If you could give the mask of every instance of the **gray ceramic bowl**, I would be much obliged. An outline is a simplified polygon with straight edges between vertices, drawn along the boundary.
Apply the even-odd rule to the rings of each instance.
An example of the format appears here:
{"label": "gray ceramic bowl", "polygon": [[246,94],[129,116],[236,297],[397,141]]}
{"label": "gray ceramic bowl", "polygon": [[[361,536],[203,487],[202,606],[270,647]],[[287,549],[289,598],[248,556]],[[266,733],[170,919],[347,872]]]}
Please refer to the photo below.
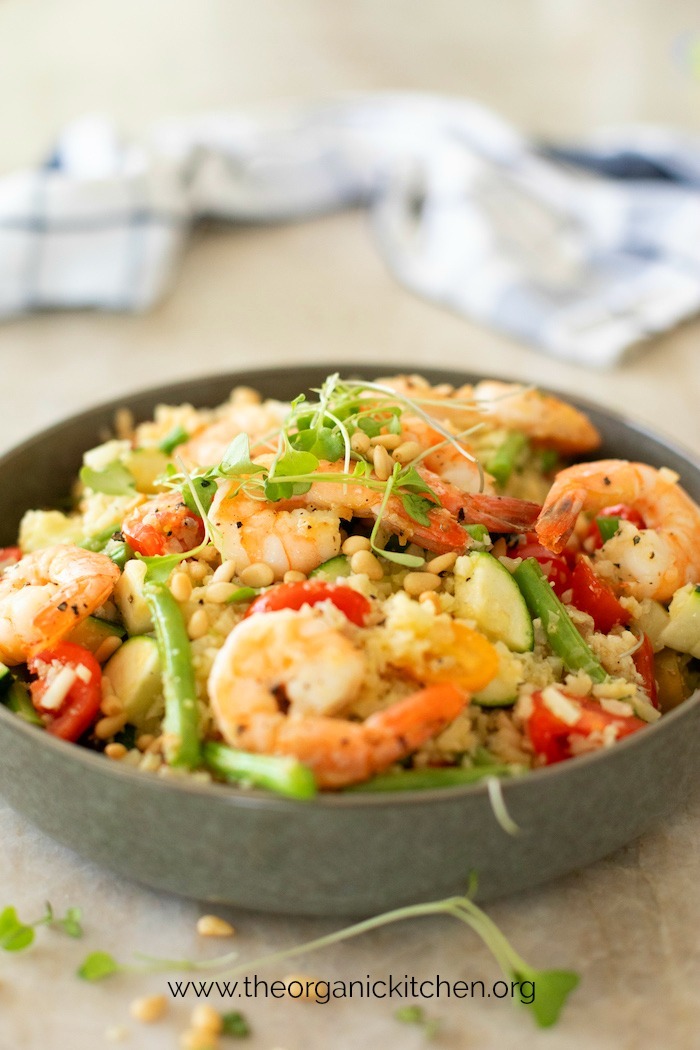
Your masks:
{"label": "gray ceramic bowl", "polygon": [[[598,859],[643,832],[683,798],[700,736],[700,694],[652,727],[602,751],[502,784],[506,807],[522,830],[517,837],[508,836],[496,822],[484,785],[391,795],[331,795],[303,804],[257,792],[162,779],[123,767],[85,749],[58,741],[0,708],[0,790],[10,803],[47,833],[107,868],[156,888],[192,897],[270,911],[314,915],[359,914],[464,891],[470,871],[478,873],[478,895],[483,900],[527,888]],[[127,403],[139,420],[149,417],[156,402],[214,405],[225,399],[231,387],[241,382],[283,399],[318,383],[331,371],[349,372],[347,367],[330,365],[235,373],[167,386],[102,406],[52,428],[0,459],[0,544],[12,544],[24,509],[51,505],[64,497],[79,467],[83,450],[96,444],[117,408]],[[637,425],[607,411],[569,398],[587,410],[605,438],[601,454],[641,460],[675,469],[692,496],[700,502],[700,469],[686,454]],[[462,382],[475,377],[430,371],[433,381]],[[362,367],[364,377],[378,376],[382,370]]]}

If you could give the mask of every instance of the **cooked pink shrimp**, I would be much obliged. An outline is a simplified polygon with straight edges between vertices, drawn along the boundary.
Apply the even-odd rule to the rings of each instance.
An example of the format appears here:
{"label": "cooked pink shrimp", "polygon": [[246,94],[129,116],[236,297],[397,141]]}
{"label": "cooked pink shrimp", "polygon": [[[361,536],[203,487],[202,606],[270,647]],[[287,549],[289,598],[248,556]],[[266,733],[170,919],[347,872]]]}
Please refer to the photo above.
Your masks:
{"label": "cooked pink shrimp", "polygon": [[[223,558],[235,560],[237,573],[253,562],[262,561],[271,566],[278,580],[290,569],[308,572],[339,553],[340,547],[340,521],[355,517],[373,519],[379,514],[384,492],[359,483],[344,484],[320,480],[314,482],[305,494],[275,503],[252,499],[239,491],[240,481],[221,482],[209,512],[210,519],[223,538]],[[433,489],[442,505],[428,511],[429,525],[423,525],[411,518],[397,496],[391,496],[382,514],[382,525],[390,531],[435,553],[466,550],[471,540],[460,523],[483,523],[491,532],[524,532],[532,527],[540,509],[538,504],[510,498],[480,494],[470,495],[444,482],[425,468],[418,471]],[[342,463],[320,462],[319,474],[340,473],[344,469]]]}
{"label": "cooked pink shrimp", "polygon": [[[421,458],[420,462],[445,482],[465,492],[476,493],[483,491],[490,494],[494,493],[493,483],[489,475],[479,469],[476,457],[472,459],[468,439],[454,438],[469,455],[465,455],[452,442],[446,442],[444,435],[420,418],[404,414],[401,419],[403,439],[416,442],[425,450],[432,450]],[[456,429],[450,425],[448,420],[445,425],[446,429],[457,434]]]}
{"label": "cooked pink shrimp", "polygon": [[[339,512],[308,506],[286,509],[279,504],[251,498],[238,491],[239,481],[221,482],[209,512],[209,519],[221,535],[223,558],[234,560],[237,574],[253,563],[264,562],[272,568],[276,579],[281,579],[289,569],[307,573],[339,553],[341,544]],[[335,486],[338,497],[341,486]]]}
{"label": "cooked pink shrimp", "polygon": [[579,410],[555,397],[521,385],[493,380],[484,380],[475,385],[467,384],[456,390],[444,386],[432,387],[418,376],[396,376],[379,382],[414,399],[431,415],[441,422],[450,421],[460,431],[480,422],[492,422],[497,426],[522,432],[535,443],[555,449],[563,455],[581,454],[592,451],[600,445],[600,435],[588,418]]}
{"label": "cooked pink shrimp", "polygon": [[241,433],[245,433],[250,437],[252,446],[256,450],[256,442],[271,433],[278,431],[289,410],[289,406],[277,401],[256,402],[247,398],[234,398],[224,416],[206,427],[178,448],[178,454],[189,468],[198,467],[211,467],[219,462],[231,441]]}
{"label": "cooked pink shrimp", "polygon": [[88,551],[76,546],[66,544],[48,547],[26,555],[15,565],[7,569],[0,580],[0,660],[11,665],[25,662],[29,656],[65,638],[73,628],[107,600],[120,576],[118,567],[105,555]]}
{"label": "cooked pink shrimp", "polygon": [[[364,656],[340,630],[329,625],[315,609],[297,612],[283,610],[245,619],[234,628],[217,654],[207,685],[215,723],[230,746],[265,754],[291,755],[310,766],[321,788],[338,788],[363,781],[410,754],[449,725],[465,707],[466,693],[451,683],[441,683],[420,690],[360,723],[339,717],[356,696],[365,672]],[[288,706],[286,715],[279,709],[278,692],[283,689]]]}
{"label": "cooked pink shrimp", "polygon": [[582,510],[593,514],[612,504],[621,503],[633,506],[643,517],[647,528],[639,530],[630,522],[621,521],[619,531],[594,554],[596,571],[620,592],[640,599],[649,598],[666,601],[684,584],[700,580],[700,509],[677,483],[677,476],[670,471],[623,460],[604,460],[575,465],[557,474],[536,526],[539,539],[548,549],[557,552],[564,548]]}

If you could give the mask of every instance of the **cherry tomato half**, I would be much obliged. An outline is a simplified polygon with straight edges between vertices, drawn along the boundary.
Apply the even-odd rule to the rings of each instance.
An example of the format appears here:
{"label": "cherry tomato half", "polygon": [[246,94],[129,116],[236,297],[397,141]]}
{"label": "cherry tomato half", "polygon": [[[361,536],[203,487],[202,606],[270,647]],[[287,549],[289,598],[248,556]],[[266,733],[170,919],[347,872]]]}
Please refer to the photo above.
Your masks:
{"label": "cherry tomato half", "polygon": [[367,598],[347,586],[333,584],[318,580],[309,580],[296,583],[280,584],[272,588],[256,598],[249,607],[246,616],[258,613],[264,613],[286,609],[298,610],[304,605],[312,605],[329,600],[352,622],[358,626],[363,626],[371,609],[371,604]]}
{"label": "cherry tomato half", "polygon": [[[641,514],[632,506],[625,504],[619,504],[604,507],[596,517],[610,517],[629,521],[639,529],[646,529],[646,524]],[[603,546],[603,539],[597,522],[595,519],[590,525],[586,536],[587,548],[596,550]]]}
{"label": "cherry tomato half", "polygon": [[[65,740],[76,741],[93,725],[99,715],[102,696],[100,666],[88,650],[74,643],[63,641],[32,656],[28,662],[29,671],[39,676],[30,686],[33,705],[40,713],[51,715],[53,719],[47,726],[47,732]],[[42,701],[52,683],[63,668],[70,668],[76,672],[76,676],[59,707],[49,709],[43,706]]]}
{"label": "cherry tomato half", "polygon": [[609,725],[615,727],[618,740],[645,727],[646,723],[634,716],[614,715],[604,710],[598,702],[564,693],[567,701],[575,706],[579,713],[577,721],[571,725],[548,707],[541,692],[537,691],[532,695],[532,711],[526,723],[526,731],[537,755],[544,757],[546,764],[553,764],[572,757],[571,735],[589,737],[594,734],[601,734]]}
{"label": "cherry tomato half", "polygon": [[629,612],[621,605],[610,586],[598,577],[587,558],[580,558],[571,575],[572,602],[574,606],[592,617],[596,631],[608,634],[615,625],[628,625],[631,619]]}
{"label": "cherry tomato half", "polygon": [[526,533],[525,542],[515,546],[508,552],[512,557],[533,558],[537,561],[550,582],[558,598],[571,587],[571,572],[564,554],[556,554],[550,551],[539,542],[535,533]]}
{"label": "cherry tomato half", "polygon": [[187,507],[179,493],[173,494],[150,501],[137,507],[127,516],[122,525],[121,531],[126,541],[134,551],[144,556],[156,556],[173,553],[183,553],[191,550],[204,541],[205,531],[202,519]]}

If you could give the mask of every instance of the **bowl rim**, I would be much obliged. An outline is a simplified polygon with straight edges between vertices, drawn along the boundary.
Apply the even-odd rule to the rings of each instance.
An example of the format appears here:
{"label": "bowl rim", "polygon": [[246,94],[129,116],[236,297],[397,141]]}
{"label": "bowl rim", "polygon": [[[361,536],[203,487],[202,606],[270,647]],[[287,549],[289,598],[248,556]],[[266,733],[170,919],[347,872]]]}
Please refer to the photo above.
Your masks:
{"label": "bowl rim", "polygon": [[[424,789],[378,792],[320,792],[310,800],[297,800],[257,789],[197,780],[186,772],[160,777],[118,762],[106,761],[104,755],[59,739],[26,722],[0,704],[0,726],[37,743],[62,760],[72,754],[74,760],[99,774],[122,781],[125,785],[144,786],[159,792],[173,791],[215,800],[230,805],[274,811],[290,811],[313,805],[333,810],[402,805],[430,805],[440,801],[450,802],[489,794],[489,776],[470,784]],[[260,382],[299,370],[314,371],[326,375],[353,371],[346,362],[309,362],[297,364],[238,369],[228,372],[213,372],[132,391],[67,416],[2,453],[0,457],[0,472],[6,465],[7,461],[58,435],[69,425],[78,427],[99,414],[113,412],[137,400],[156,405],[161,397],[181,396],[187,401],[187,391],[194,385],[218,380],[226,390],[253,372]],[[632,734],[610,746],[558,763],[509,777],[499,778],[500,790],[509,795],[541,783],[544,776],[554,789],[568,775],[578,770],[583,771],[614,756],[645,748],[651,732],[656,740],[667,726],[670,733],[677,721],[690,716],[700,703],[699,689],[683,703],[649,726],[644,734]],[[590,399],[508,375],[503,381],[520,383],[557,396],[583,410],[602,414],[610,421],[650,438],[700,471],[700,462],[691,450],[640,421]],[[468,382],[495,377],[478,371],[427,367],[420,373],[450,381],[458,377]],[[358,371],[385,374],[386,367],[362,362]]]}

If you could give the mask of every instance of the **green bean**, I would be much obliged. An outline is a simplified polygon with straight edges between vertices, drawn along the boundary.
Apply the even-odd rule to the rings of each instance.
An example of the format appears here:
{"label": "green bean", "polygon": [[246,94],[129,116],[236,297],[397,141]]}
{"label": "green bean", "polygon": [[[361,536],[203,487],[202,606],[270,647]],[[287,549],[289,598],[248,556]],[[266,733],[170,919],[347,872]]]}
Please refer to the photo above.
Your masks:
{"label": "green bean", "polygon": [[351,792],[376,792],[432,789],[473,783],[490,776],[509,776],[521,771],[519,767],[494,764],[466,768],[458,767],[449,767],[413,769],[379,775],[369,780],[346,789]]}
{"label": "green bean", "polygon": [[227,780],[238,782],[244,780],[256,786],[266,788],[278,794],[297,799],[307,799],[313,797],[317,791],[316,781],[312,770],[295,758],[255,754],[233,749],[223,744],[210,742],[203,745],[203,762],[214,772]]}
{"label": "green bean", "polygon": [[144,587],[144,597],[148,604],[154,623],[162,669],[165,700],[165,712],[163,727],[166,759],[170,765],[192,768],[200,764],[199,716],[196,695],[196,688],[189,640],[180,607],[165,583],[151,582]]}
{"label": "green bean", "polygon": [[528,558],[520,564],[513,574],[532,616],[540,618],[551,648],[562,660],[566,668],[572,673],[582,669],[595,683],[603,682],[607,677],[605,670],[575,627],[564,606],[555,593],[535,558]]}
{"label": "green bean", "polygon": [[507,434],[504,440],[494,452],[485,465],[488,472],[492,474],[498,484],[502,486],[508,482],[514,470],[528,443],[525,435],[518,431],[514,431]]}
{"label": "green bean", "polygon": [[107,556],[121,569],[123,569],[127,561],[131,560],[134,556],[134,552],[130,546],[124,541],[110,538],[101,552]]}

